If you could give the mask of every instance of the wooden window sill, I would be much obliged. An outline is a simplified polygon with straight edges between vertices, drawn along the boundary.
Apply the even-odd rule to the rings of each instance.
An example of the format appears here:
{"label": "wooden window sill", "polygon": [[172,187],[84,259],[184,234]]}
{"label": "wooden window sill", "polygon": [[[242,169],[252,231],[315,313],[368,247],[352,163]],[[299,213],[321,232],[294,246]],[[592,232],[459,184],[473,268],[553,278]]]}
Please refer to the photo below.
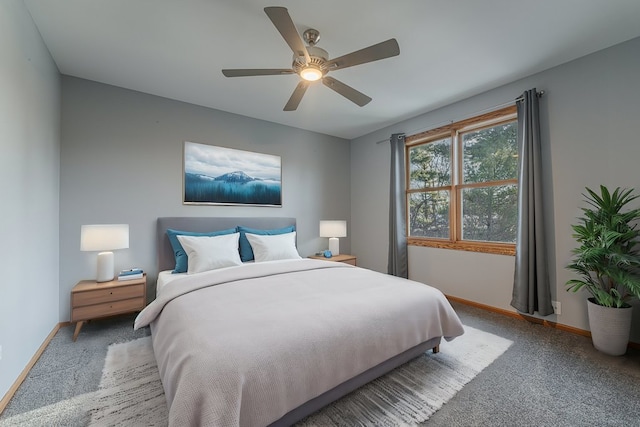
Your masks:
{"label": "wooden window sill", "polygon": [[407,242],[409,246],[433,247],[434,248],[467,251],[502,255],[515,256],[516,250],[514,244],[487,243],[475,242],[454,242],[443,240],[432,240],[420,238],[415,238],[409,237]]}

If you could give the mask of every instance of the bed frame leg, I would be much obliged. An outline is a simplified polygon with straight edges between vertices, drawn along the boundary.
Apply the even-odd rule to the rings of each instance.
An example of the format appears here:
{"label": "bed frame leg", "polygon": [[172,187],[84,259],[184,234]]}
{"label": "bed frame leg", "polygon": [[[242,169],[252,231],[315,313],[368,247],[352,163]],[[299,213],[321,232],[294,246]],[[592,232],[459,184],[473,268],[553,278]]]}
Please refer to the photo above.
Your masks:
{"label": "bed frame leg", "polygon": [[433,347],[432,351],[434,354],[439,353],[440,349],[439,351],[439,345],[438,345],[434,347]]}

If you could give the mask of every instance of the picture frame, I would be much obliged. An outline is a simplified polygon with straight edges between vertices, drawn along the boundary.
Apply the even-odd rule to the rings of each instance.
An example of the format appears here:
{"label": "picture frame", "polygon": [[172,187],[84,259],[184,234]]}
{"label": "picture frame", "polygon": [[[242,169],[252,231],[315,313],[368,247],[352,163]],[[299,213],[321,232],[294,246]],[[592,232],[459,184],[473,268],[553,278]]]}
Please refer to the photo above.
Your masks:
{"label": "picture frame", "polygon": [[183,153],[183,204],[190,205],[236,205],[282,207],[282,180],[281,157],[276,155],[265,154],[218,146],[209,145],[185,141]]}

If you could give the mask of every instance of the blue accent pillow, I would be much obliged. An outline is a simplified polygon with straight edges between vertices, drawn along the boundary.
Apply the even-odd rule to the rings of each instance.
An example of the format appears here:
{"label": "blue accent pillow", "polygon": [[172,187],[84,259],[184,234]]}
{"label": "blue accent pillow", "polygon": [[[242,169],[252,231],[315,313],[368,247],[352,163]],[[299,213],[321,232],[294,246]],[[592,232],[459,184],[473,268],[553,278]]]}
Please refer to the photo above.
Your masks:
{"label": "blue accent pillow", "polygon": [[166,231],[172,248],[174,253],[175,261],[175,267],[172,272],[173,274],[180,273],[186,273],[188,268],[188,257],[177,237],[178,235],[193,236],[207,236],[207,237],[231,234],[236,233],[238,229],[234,228],[232,229],[228,229],[211,232],[203,232],[205,233],[183,231],[170,229]]}
{"label": "blue accent pillow", "polygon": [[239,242],[240,257],[243,262],[254,260],[254,256],[253,251],[249,242],[246,236],[246,233],[261,235],[277,235],[289,233],[295,231],[295,226],[291,226],[278,229],[263,230],[261,229],[254,229],[242,226],[238,226],[236,230],[240,233]]}

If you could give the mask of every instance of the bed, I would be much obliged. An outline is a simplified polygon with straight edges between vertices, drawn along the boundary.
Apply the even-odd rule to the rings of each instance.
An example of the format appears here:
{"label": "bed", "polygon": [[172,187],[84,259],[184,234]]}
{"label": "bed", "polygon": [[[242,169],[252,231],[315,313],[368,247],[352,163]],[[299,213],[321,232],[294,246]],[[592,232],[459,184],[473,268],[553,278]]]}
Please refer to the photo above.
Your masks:
{"label": "bed", "polygon": [[[443,337],[449,341],[464,332],[459,319],[440,291],[426,285],[341,263],[298,258],[244,263],[214,270],[182,275],[165,283],[158,296],[137,318],[135,328],[151,325],[153,346],[169,407],[169,425],[262,426],[289,426],[377,377],[439,345]],[[294,218],[227,218],[168,217],[157,219],[158,271],[172,270],[177,263],[165,230],[172,229],[194,232],[225,230],[241,225],[255,229],[270,230],[296,226]],[[269,242],[282,238],[269,236]]]}

